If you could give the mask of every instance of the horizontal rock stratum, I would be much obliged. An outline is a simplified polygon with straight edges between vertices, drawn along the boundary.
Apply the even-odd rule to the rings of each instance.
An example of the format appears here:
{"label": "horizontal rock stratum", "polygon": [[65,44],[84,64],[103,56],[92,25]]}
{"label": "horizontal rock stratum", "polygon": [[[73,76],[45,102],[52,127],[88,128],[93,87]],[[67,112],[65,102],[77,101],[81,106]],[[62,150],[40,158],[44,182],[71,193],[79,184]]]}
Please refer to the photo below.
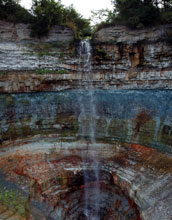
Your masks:
{"label": "horizontal rock stratum", "polygon": [[[170,39],[170,31],[171,25],[160,26],[150,29],[136,31],[128,29],[122,26],[112,27],[102,29],[95,33],[92,44],[93,48],[92,57],[93,84],[95,88],[110,89],[171,89],[172,72],[172,45]],[[79,67],[79,61],[78,42],[74,42],[74,37],[70,28],[60,27],[56,27],[54,32],[50,32],[49,38],[38,40],[30,38],[27,31],[27,37],[23,37],[25,32],[22,25],[16,25],[18,29],[18,37],[13,38],[12,28],[12,24],[1,23],[1,29],[5,29],[0,34],[0,39],[3,39],[0,43],[0,89],[1,93],[15,92],[56,91],[67,89],[74,89],[84,84],[87,78],[81,71]]]}

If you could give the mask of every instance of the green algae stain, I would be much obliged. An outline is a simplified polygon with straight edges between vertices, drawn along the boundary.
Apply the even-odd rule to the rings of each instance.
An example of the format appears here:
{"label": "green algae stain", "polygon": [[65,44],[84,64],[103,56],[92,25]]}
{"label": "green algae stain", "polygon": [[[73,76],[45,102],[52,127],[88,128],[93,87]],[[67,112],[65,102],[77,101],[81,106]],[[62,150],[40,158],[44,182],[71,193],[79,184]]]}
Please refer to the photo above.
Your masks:
{"label": "green algae stain", "polygon": [[18,214],[20,216],[25,217],[26,215],[27,198],[22,195],[21,193],[16,190],[12,189],[9,189],[5,188],[0,182],[0,203],[5,206],[6,206],[8,210],[12,211],[14,214]]}
{"label": "green algae stain", "polygon": [[139,132],[139,143],[144,144],[151,144],[153,142],[154,138],[155,131],[156,121],[154,120],[149,120],[151,121],[147,121],[141,128]]}

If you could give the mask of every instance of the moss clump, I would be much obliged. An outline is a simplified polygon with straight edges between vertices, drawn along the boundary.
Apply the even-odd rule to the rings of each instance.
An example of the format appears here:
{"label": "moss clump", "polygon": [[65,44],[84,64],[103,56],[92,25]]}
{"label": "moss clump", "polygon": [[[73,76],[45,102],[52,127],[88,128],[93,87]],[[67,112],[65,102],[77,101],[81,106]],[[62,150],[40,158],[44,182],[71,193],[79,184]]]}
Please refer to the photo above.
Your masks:
{"label": "moss clump", "polygon": [[30,44],[26,45],[32,50],[30,53],[31,57],[32,56],[37,54],[39,57],[46,56],[60,56],[63,51],[68,51],[69,47],[68,49],[69,45],[67,44],[62,43],[64,42],[55,42],[51,43],[42,43]]}
{"label": "moss clump", "polygon": [[172,45],[172,31],[167,31],[164,35],[164,39],[168,44]]}
{"label": "moss clump", "polygon": [[96,46],[94,50],[94,58],[97,62],[110,60],[110,58],[107,53],[107,52],[104,48],[100,46]]}
{"label": "moss clump", "polygon": [[46,56],[56,57],[60,59],[67,56],[72,57],[76,56],[77,52],[77,40],[71,40],[71,41],[66,43],[62,42],[43,43],[26,44],[28,45],[26,46],[30,49],[29,54],[27,50],[26,53],[26,54],[32,56],[37,56],[41,57]]}
{"label": "moss clump", "polygon": [[0,71],[0,76],[8,75],[6,74],[9,72],[5,71]]}
{"label": "moss clump", "polygon": [[70,72],[67,70],[56,70],[42,69],[37,69],[35,72],[38,74],[67,74]]}
{"label": "moss clump", "polygon": [[11,95],[7,95],[5,99],[4,100],[5,104],[7,107],[15,105],[15,98]]}
{"label": "moss clump", "polygon": [[17,215],[24,217],[26,216],[26,212],[25,208],[27,203],[27,198],[22,195],[21,193],[16,190],[12,189],[8,189],[2,186],[1,182],[0,185],[0,202],[1,204],[6,206],[11,211],[15,214],[19,214]]}

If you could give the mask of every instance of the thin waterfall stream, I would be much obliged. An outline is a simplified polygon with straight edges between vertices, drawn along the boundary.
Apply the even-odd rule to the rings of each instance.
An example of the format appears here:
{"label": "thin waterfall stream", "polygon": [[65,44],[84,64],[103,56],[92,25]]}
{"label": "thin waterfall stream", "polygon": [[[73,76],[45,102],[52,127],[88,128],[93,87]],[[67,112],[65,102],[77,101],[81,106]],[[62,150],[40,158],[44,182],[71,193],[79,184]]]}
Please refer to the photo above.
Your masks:
{"label": "thin waterfall stream", "polygon": [[[83,156],[84,172],[83,170],[85,187],[84,194],[84,202],[85,200],[83,215],[85,216],[84,219],[91,220],[100,220],[99,213],[100,187],[99,183],[100,177],[99,161],[96,155],[95,149],[96,141],[95,133],[96,129],[96,125],[97,111],[96,107],[94,91],[93,86],[93,76],[91,64],[91,55],[92,51],[91,46],[89,40],[83,40],[80,44],[80,60],[81,80],[85,82],[84,86],[81,85],[81,81],[80,84],[81,88],[87,91],[87,102],[85,103],[84,97],[81,95],[79,96],[80,110],[79,120],[80,124],[80,132],[81,140],[87,142],[86,151],[82,154]],[[87,183],[90,183],[90,179],[94,182],[94,186],[91,190],[90,187]],[[88,168],[86,167],[90,167],[91,173]],[[88,159],[89,156],[89,161]]]}

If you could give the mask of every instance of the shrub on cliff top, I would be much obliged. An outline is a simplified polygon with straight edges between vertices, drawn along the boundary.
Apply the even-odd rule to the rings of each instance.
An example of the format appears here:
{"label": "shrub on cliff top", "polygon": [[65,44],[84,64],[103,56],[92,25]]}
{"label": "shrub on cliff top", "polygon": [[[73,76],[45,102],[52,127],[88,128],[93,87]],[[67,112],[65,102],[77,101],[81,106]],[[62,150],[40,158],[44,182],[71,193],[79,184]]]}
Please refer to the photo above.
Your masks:
{"label": "shrub on cliff top", "polygon": [[20,22],[23,23],[30,23],[31,31],[31,35],[37,37],[41,37],[47,34],[50,29],[53,25],[62,25],[71,27],[75,32],[76,37],[84,36],[92,34],[91,33],[90,21],[82,17],[73,7],[74,6],[65,7],[61,3],[61,1],[49,0],[32,0],[32,7],[30,12],[25,9],[19,5],[18,0],[0,0],[0,19],[16,23]]}
{"label": "shrub on cliff top", "polygon": [[109,12],[109,14],[107,17],[105,23],[104,21],[101,25],[97,25],[99,30],[102,26],[107,26],[108,24],[113,25],[118,24],[122,24],[126,25],[131,28],[137,29],[146,27],[158,24],[163,24],[172,23],[172,0],[112,0],[113,8],[113,10]]}
{"label": "shrub on cliff top", "polygon": [[122,23],[124,23],[129,26],[133,28],[138,28],[148,26],[154,24],[157,20],[159,16],[159,11],[150,1],[132,0],[116,0],[115,2],[114,0],[115,7],[118,14],[117,15],[120,19]]}
{"label": "shrub on cliff top", "polygon": [[72,6],[66,7],[63,6],[60,1],[55,2],[55,0],[33,0],[32,7],[32,13],[34,16],[34,21],[32,25],[31,24],[32,31],[32,35],[35,36],[41,37],[42,35],[46,35],[51,27],[54,25],[66,25],[73,28],[73,29],[76,33],[77,36],[90,35],[91,32],[90,23],[88,19],[84,19]]}
{"label": "shrub on cliff top", "polygon": [[17,1],[13,0],[0,0],[0,19],[12,22],[19,22],[28,23],[32,22],[33,16],[25,9],[19,5]]}

